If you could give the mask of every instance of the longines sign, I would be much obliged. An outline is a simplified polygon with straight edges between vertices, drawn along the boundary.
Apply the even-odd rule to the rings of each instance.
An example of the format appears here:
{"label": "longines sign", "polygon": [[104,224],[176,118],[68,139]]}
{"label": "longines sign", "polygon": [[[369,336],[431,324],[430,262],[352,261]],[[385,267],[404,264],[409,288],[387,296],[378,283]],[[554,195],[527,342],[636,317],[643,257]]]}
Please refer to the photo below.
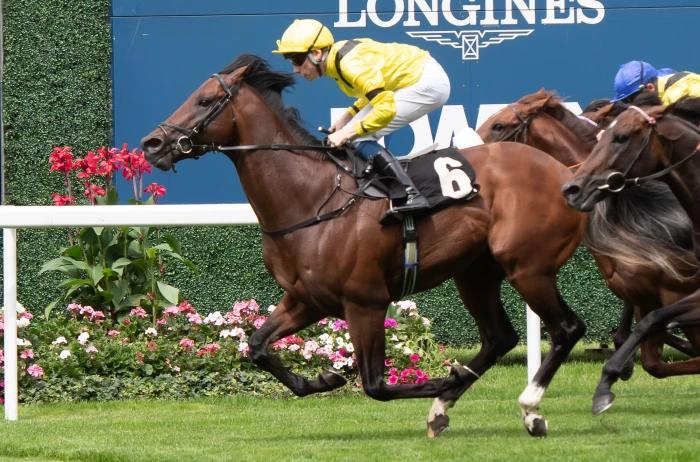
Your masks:
{"label": "longines sign", "polygon": [[[461,50],[462,61],[479,59],[481,49],[532,34],[535,29],[518,27],[520,26],[570,24],[599,24],[605,16],[605,8],[602,2],[597,0],[382,0],[339,0],[338,19],[333,25],[338,28],[365,28],[370,23],[383,28],[398,26],[406,28],[420,28],[420,30],[407,30],[406,35]],[[463,29],[449,29],[455,27]]]}

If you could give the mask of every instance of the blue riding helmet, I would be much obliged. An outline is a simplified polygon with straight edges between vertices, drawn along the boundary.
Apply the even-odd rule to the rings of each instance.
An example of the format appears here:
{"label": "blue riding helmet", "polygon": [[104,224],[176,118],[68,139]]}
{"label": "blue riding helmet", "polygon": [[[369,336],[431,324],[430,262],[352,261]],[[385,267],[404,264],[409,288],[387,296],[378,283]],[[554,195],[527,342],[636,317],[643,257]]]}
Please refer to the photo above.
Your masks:
{"label": "blue riding helmet", "polygon": [[658,77],[658,71],[648,63],[643,61],[632,61],[621,65],[615,77],[614,84],[616,95],[610,102],[620,101],[632,95],[640,90],[642,86],[650,82]]}

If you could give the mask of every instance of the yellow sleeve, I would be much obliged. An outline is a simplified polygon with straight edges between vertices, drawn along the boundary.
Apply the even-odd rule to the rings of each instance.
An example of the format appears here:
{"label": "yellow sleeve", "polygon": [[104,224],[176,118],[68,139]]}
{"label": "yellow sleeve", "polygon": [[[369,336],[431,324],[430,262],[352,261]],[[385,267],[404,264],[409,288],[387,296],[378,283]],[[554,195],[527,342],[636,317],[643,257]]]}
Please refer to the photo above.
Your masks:
{"label": "yellow sleeve", "polygon": [[678,101],[682,98],[690,95],[689,80],[687,81],[684,79],[675,83],[669,88],[663,92],[662,101],[666,106],[670,105]]}
{"label": "yellow sleeve", "polygon": [[372,106],[372,109],[367,116],[356,125],[355,130],[358,135],[362,135],[368,132],[374,132],[386,127],[396,114],[396,107],[393,91],[383,90],[376,94],[369,102]]}

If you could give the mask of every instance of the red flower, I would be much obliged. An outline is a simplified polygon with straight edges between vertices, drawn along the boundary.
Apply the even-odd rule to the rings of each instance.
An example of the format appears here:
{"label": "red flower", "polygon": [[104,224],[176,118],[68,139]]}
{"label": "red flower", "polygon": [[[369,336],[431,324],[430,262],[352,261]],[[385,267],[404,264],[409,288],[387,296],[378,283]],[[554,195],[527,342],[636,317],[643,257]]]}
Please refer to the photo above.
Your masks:
{"label": "red flower", "polygon": [[144,190],[144,192],[149,193],[150,193],[155,197],[160,197],[165,195],[167,191],[165,187],[154,182],[147,186]]}
{"label": "red flower", "polygon": [[84,194],[93,204],[97,196],[105,196],[106,192],[104,188],[96,184],[88,182],[84,183],[85,189]]}
{"label": "red flower", "polygon": [[73,160],[72,147],[68,146],[63,147],[54,147],[49,157],[49,163],[51,164],[50,171],[60,171],[66,173],[70,172],[73,167]]}
{"label": "red flower", "polygon": [[54,205],[59,206],[70,205],[74,203],[74,199],[73,197],[69,195],[64,196],[56,193],[52,193],[54,194],[51,194],[51,198],[54,203]]}

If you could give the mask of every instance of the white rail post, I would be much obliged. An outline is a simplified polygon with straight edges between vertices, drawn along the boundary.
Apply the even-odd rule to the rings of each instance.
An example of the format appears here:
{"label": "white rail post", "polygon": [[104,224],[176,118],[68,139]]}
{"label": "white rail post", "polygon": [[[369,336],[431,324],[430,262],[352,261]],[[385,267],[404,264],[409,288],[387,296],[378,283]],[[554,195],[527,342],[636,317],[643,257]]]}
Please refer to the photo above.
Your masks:
{"label": "white rail post", "polygon": [[4,394],[5,401],[4,406],[5,420],[10,421],[16,421],[18,417],[17,333],[16,310],[17,290],[16,286],[17,278],[17,265],[16,228],[3,228],[3,274],[4,306]]}
{"label": "white rail post", "polygon": [[526,305],[527,344],[527,372],[528,382],[530,384],[541,364],[541,331],[540,318]]}

